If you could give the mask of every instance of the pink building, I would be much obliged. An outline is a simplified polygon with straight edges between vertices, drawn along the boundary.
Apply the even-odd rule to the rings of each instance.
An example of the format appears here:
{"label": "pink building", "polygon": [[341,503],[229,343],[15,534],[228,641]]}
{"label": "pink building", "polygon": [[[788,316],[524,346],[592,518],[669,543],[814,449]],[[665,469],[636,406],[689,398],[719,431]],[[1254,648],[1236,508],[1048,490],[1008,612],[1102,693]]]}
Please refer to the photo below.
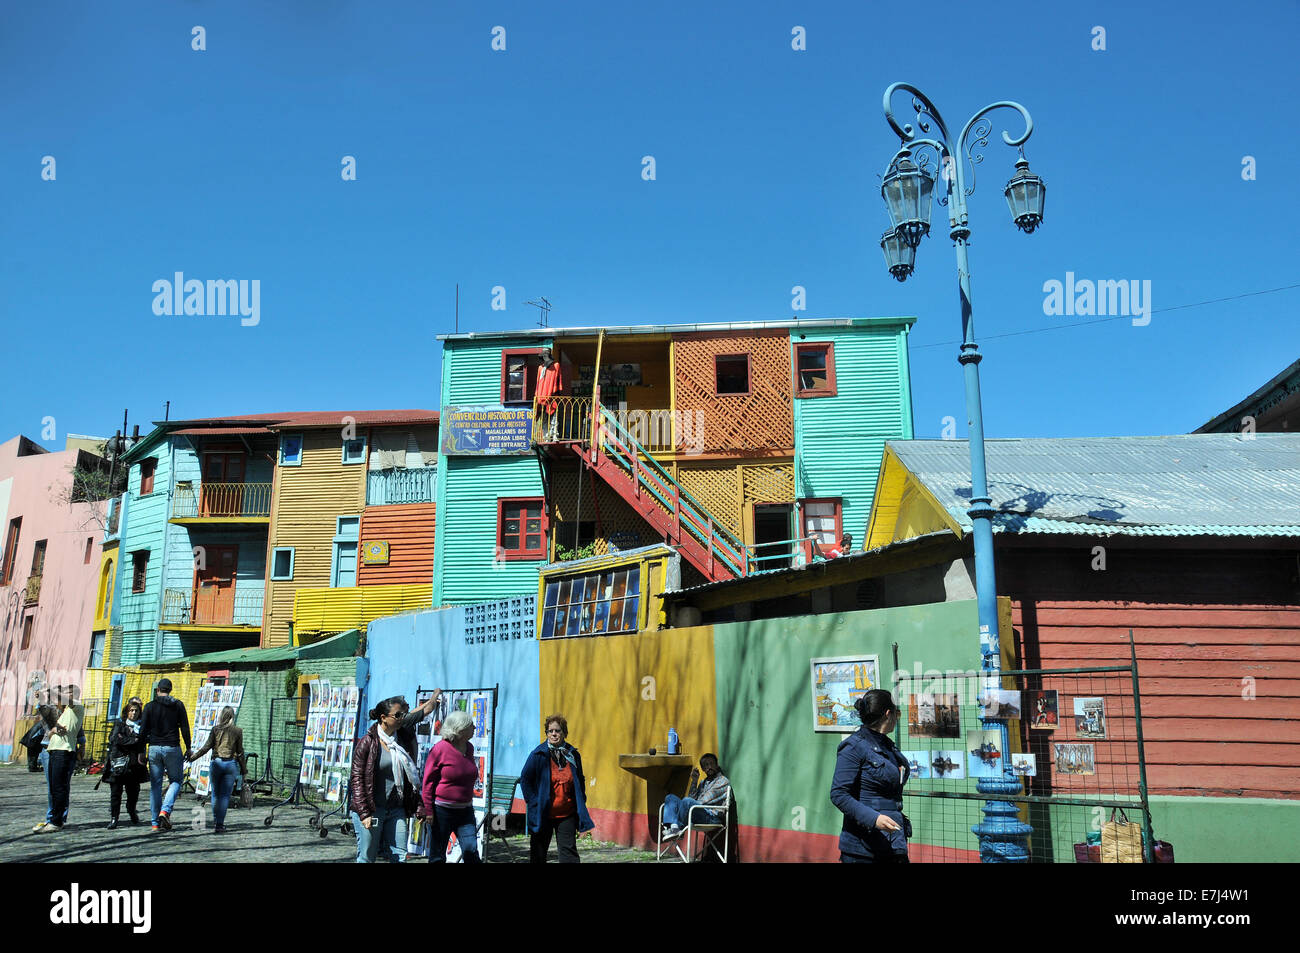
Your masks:
{"label": "pink building", "polygon": [[26,437],[18,436],[0,445],[0,761],[26,755],[14,736],[19,720],[29,712],[32,690],[63,684],[82,684],[90,652],[105,502],[70,502],[74,466],[97,468],[103,460],[79,448],[50,453]]}

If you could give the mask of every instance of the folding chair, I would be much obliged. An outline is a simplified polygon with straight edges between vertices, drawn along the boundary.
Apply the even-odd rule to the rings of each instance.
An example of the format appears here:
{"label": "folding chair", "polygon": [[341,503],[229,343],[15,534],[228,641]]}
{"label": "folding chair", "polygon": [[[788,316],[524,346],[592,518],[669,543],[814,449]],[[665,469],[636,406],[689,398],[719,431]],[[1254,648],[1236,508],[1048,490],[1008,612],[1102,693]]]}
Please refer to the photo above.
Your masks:
{"label": "folding chair", "polygon": [[[664,824],[664,804],[660,806],[656,836],[656,862],[675,851],[682,862],[687,863],[697,862],[711,851],[723,863],[727,862],[729,847],[729,823],[731,807],[734,801],[731,796],[725,805],[693,805],[689,808],[686,829],[676,838],[664,842],[662,835]],[[719,822],[696,821],[696,812],[719,815]],[[695,834],[704,835],[698,850],[695,849]],[[718,831],[722,832],[723,846],[720,852],[717,846]],[[687,846],[686,852],[681,848],[684,841]]]}
{"label": "folding chair", "polygon": [[514,792],[519,782],[519,776],[493,775],[487,811],[479,831],[480,842],[487,846],[487,842],[495,833],[503,842],[513,863],[513,852],[504,823],[500,830],[495,830],[491,821],[497,816],[508,816],[513,806]]}

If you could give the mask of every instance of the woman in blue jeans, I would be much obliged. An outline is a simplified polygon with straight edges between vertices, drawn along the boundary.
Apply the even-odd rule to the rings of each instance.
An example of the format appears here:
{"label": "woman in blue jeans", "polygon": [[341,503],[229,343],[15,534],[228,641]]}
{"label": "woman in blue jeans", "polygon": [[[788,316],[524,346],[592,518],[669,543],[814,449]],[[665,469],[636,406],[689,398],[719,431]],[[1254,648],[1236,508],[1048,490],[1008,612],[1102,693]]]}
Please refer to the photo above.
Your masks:
{"label": "woman in blue jeans", "polygon": [[419,800],[419,775],[415,763],[417,744],[414,726],[420,719],[408,716],[408,706],[402,697],[396,696],[380,702],[369,714],[375,722],[354,747],[349,786],[349,805],[352,823],[357,839],[357,863],[374,863],[381,855],[391,862],[405,862],[408,817],[415,813]]}
{"label": "woman in blue jeans", "polygon": [[225,706],[220,714],[217,725],[213,728],[205,744],[190,760],[196,762],[210,749],[213,753],[209,772],[215,834],[225,833],[225,820],[232,792],[239,775],[239,759],[243,757],[242,729],[234,724],[235,710],[232,706]]}
{"label": "woman in blue jeans", "polygon": [[461,850],[461,860],[468,864],[481,862],[477,847],[477,827],[473,801],[475,784],[479,779],[478,764],[471,741],[476,729],[472,717],[466,712],[457,710],[449,713],[441,724],[442,740],[432,748],[426,759],[422,788],[423,815],[433,821],[433,834],[430,845],[429,863],[445,863],[448,841],[453,833]]}

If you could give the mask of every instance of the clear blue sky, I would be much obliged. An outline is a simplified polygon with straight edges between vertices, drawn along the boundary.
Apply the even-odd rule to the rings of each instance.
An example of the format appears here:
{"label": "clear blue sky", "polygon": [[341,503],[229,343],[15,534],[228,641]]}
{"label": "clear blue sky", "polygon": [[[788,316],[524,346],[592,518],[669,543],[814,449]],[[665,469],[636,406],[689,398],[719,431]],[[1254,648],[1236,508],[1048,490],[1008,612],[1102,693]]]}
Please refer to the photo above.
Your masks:
{"label": "clear blue sky", "polygon": [[[1012,228],[1002,194],[1015,154],[991,142],[971,202],[975,326],[984,346],[984,407],[990,437],[1184,433],[1236,402],[1300,355],[1299,290],[1159,314],[1160,309],[1300,282],[1295,223],[1300,132],[1286,117],[1297,102],[1296,3],[1064,4],[949,3],[888,6],[862,3],[322,2],[10,3],[0,17],[0,303],[6,372],[0,387],[0,440],[18,431],[38,438],[46,415],[64,432],[110,433],[128,406],[134,421],[179,417],[285,410],[437,406],[440,332],[452,331],[454,283],[461,283],[460,330],[533,326],[529,297],[549,296],[555,325],[666,323],[789,318],[792,285],[807,287],[807,317],[911,314],[916,434],[937,437],[946,414],[964,423],[956,284],[952,244],[938,233],[921,245],[916,276],[901,286],[886,274],[877,242],[886,222],[877,179],[897,144],[881,114],[880,95],[896,79],[919,84],[958,128],[975,109],[1000,98],[1025,102],[1036,120],[1027,155],[1048,184],[1046,225],[1030,237]],[[1043,315],[1043,282],[1070,271],[1081,278],[1150,280],[1156,313],[1146,328],[1127,320],[1002,338],[1080,320]],[[261,324],[243,328],[236,317],[154,316],[152,283],[179,270],[189,277],[260,279]],[[508,311],[490,310],[492,286],[506,287]],[[356,156],[358,180],[341,181],[342,156]],[[641,180],[641,156],[656,157],[657,181]],[[1258,180],[1242,181],[1242,156],[1256,157]],[[794,25],[807,28],[807,51],[790,49]],[[206,52],[191,50],[192,26],[206,27]],[[506,27],[506,52],[489,48],[495,25]],[[56,157],[56,181],[41,180],[44,155]],[[1106,28],[1106,51],[1091,49],[1095,25]]]}

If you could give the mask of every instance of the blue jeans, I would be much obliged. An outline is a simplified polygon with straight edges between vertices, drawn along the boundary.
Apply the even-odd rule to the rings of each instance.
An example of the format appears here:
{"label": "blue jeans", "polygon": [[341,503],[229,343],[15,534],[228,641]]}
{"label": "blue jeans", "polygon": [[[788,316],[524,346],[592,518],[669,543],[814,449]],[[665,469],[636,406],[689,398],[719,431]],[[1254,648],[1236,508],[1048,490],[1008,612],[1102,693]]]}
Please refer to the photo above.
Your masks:
{"label": "blue jeans", "polygon": [[210,763],[210,782],[214,825],[219,828],[223,827],[233,789],[239,775],[238,762],[234,759],[219,759],[213,758]]}
{"label": "blue jeans", "polygon": [[[170,814],[180,790],[183,777],[183,752],[179,746],[150,746],[148,753],[148,761],[151,785],[150,801],[152,820],[155,824],[161,811]],[[169,782],[165,797],[162,793],[164,771]]]}
{"label": "blue jeans", "polygon": [[[46,823],[56,823],[54,813],[54,791],[56,785],[63,784],[70,792],[70,782],[75,770],[76,762],[75,757],[67,760],[64,772],[66,778],[51,783],[51,776],[49,771],[50,753],[47,748],[42,748],[39,759],[46,774],[47,784],[47,813],[45,817]],[[62,807],[61,816],[57,821],[60,826],[67,823],[68,806],[66,802]]]}
{"label": "blue jeans", "polygon": [[407,830],[406,818],[402,808],[378,805],[369,830],[364,826],[359,815],[354,811],[350,812],[351,821],[357,838],[357,863],[376,863],[381,855],[390,863],[404,863],[406,856]]}
{"label": "blue jeans", "polygon": [[[681,828],[686,828],[691,807],[700,804],[698,800],[689,797],[683,798],[669,793],[664,800],[664,823],[668,825],[675,825]],[[704,823],[713,824],[720,823],[720,816],[714,811],[697,811],[691,819],[693,824],[700,824]]]}
{"label": "blue jeans", "polygon": [[70,793],[70,784],[75,768],[76,762],[75,751],[55,751],[50,753],[47,774],[47,790],[49,798],[49,808],[47,812],[47,822],[63,826],[67,821]]}
{"label": "blue jeans", "polygon": [[481,863],[477,848],[477,823],[473,807],[449,807],[435,804],[435,822],[431,837],[429,863],[445,863],[447,847],[450,837],[454,833],[461,848],[463,864]]}

